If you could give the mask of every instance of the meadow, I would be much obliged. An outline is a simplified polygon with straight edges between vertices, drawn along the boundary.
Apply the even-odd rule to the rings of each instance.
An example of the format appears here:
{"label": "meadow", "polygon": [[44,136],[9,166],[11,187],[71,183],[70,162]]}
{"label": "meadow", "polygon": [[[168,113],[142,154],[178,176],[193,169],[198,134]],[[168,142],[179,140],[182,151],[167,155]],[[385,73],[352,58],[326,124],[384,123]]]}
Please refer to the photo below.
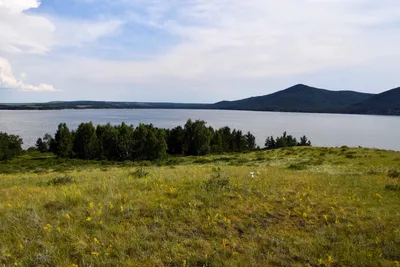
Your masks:
{"label": "meadow", "polygon": [[296,147],[291,148],[233,154],[211,155],[200,157],[171,157],[161,162],[103,162],[56,158],[52,155],[31,152],[0,165],[0,266],[232,266],[400,266],[400,152],[360,148],[330,148]]}

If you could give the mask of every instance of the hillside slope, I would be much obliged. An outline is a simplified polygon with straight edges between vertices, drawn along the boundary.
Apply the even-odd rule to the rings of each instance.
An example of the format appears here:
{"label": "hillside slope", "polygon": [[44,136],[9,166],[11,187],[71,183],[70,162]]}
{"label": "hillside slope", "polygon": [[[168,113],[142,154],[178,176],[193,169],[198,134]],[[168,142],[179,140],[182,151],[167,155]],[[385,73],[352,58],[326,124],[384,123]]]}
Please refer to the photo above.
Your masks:
{"label": "hillside slope", "polygon": [[312,87],[301,84],[299,84],[289,88],[272,94],[235,101],[225,101],[214,104],[212,108],[223,109],[254,110],[265,111],[276,111],[309,112],[339,112],[346,109],[348,107],[364,101],[373,96],[373,94],[362,93],[351,91],[331,91]]}
{"label": "hillside slope", "polygon": [[353,105],[352,109],[353,113],[366,114],[394,115],[400,115],[400,87],[393,89],[371,97],[360,103]]}

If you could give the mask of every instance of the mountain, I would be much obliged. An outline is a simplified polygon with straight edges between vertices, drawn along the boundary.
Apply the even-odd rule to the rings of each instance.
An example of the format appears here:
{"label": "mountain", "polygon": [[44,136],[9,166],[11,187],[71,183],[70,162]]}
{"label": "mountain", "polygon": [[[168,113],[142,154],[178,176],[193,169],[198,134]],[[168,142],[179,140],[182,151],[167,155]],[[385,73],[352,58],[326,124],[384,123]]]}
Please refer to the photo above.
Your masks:
{"label": "mountain", "polygon": [[352,106],[350,110],[352,113],[367,114],[391,115],[400,115],[400,87],[393,89],[371,97],[359,103]]}
{"label": "mountain", "polygon": [[299,84],[286,89],[272,94],[244,99],[235,101],[224,101],[213,104],[160,103],[142,102],[119,102],[97,101],[80,101],[64,102],[60,101],[45,103],[15,104],[0,104],[0,109],[23,110],[75,109],[211,109],[234,110],[270,111],[289,112],[330,113],[357,114],[394,115],[400,115],[400,88],[393,89],[380,94],[370,94],[351,91],[332,91],[308,86],[303,84]]}
{"label": "mountain", "polygon": [[294,86],[272,94],[235,101],[223,101],[212,105],[212,108],[219,109],[249,110],[266,111],[304,112],[321,112],[325,113],[334,112],[339,112],[346,109],[350,106],[357,104],[366,100],[373,96],[373,94],[362,93],[350,91],[332,91],[316,88],[301,84],[299,84]]}

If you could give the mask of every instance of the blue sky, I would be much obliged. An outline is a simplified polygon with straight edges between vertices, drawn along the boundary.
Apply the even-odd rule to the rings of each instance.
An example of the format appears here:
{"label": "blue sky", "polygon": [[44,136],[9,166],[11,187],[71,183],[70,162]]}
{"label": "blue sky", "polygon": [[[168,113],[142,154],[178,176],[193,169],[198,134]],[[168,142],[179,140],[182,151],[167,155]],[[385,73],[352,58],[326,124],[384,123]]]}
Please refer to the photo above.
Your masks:
{"label": "blue sky", "polygon": [[185,102],[214,102],[225,99],[230,100],[271,93],[298,83],[334,90],[353,90],[377,93],[399,86],[400,50],[400,0],[282,0],[278,1],[254,0],[44,0],[0,0],[0,102],[40,102],[60,100],[164,101]]}

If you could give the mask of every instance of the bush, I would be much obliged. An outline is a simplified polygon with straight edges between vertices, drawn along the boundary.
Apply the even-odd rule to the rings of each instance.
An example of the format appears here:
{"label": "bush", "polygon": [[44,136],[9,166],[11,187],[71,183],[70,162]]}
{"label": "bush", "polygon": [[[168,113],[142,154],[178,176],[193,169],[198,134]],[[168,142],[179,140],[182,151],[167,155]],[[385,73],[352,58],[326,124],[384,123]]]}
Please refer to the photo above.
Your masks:
{"label": "bush", "polygon": [[60,177],[56,177],[46,182],[46,185],[51,186],[59,186],[74,183],[74,181],[72,177],[68,176],[64,176]]}
{"label": "bush", "polygon": [[142,178],[146,177],[149,173],[142,168],[139,168],[134,172],[130,174],[135,178]]}
{"label": "bush", "polygon": [[393,191],[400,191],[400,184],[388,184],[390,185],[386,185],[385,188],[386,190]]}
{"label": "bush", "polygon": [[213,168],[213,174],[211,178],[205,182],[205,188],[207,191],[219,189],[229,189],[229,178],[219,167],[217,168]]}
{"label": "bush", "polygon": [[388,175],[389,178],[400,178],[400,171],[398,170],[396,170],[392,169],[394,170],[389,170]]}

